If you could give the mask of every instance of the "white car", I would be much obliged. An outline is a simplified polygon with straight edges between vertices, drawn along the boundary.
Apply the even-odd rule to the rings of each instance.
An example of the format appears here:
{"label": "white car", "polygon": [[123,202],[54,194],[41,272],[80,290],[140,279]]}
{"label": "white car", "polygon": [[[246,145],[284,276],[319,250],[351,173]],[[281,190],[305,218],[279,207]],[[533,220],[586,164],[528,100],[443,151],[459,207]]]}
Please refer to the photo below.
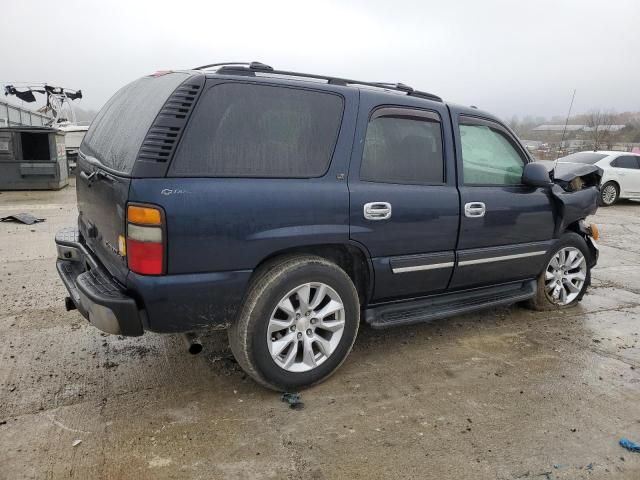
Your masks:
{"label": "white car", "polygon": [[601,203],[605,206],[612,205],[622,198],[640,198],[640,154],[615,151],[586,151],[572,154],[558,159],[558,163],[571,164],[587,164],[599,166],[603,171],[600,187]]}

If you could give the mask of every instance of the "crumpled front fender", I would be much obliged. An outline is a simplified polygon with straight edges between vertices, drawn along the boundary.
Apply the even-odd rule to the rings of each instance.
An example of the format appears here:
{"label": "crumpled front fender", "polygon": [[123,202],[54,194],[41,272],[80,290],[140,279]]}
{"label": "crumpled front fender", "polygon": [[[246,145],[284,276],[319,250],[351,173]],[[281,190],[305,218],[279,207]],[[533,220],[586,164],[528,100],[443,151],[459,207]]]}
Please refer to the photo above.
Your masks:
{"label": "crumpled front fender", "polygon": [[566,191],[555,183],[551,188],[551,195],[556,207],[556,215],[555,236],[558,236],[571,225],[576,222],[596,213],[598,206],[599,196],[599,192],[598,188],[594,186],[571,192]]}

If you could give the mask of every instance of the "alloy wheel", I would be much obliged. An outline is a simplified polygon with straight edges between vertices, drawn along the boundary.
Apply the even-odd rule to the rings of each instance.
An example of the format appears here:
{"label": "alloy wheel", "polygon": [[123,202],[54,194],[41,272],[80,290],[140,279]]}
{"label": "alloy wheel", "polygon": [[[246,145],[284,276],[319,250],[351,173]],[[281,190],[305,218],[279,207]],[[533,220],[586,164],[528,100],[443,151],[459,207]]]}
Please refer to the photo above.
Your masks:
{"label": "alloy wheel", "polygon": [[545,271],[545,292],[550,301],[555,304],[560,306],[567,305],[574,301],[580,293],[586,280],[587,270],[587,265],[585,257],[581,251],[574,247],[565,247],[555,253],[549,262]]}
{"label": "alloy wheel", "polygon": [[617,192],[615,186],[610,184],[610,185],[605,186],[601,193],[601,196],[604,204],[609,205],[613,204],[615,201],[617,196]]}
{"label": "alloy wheel", "polygon": [[290,372],[304,372],[312,370],[327,360],[334,352],[339,344],[345,328],[345,307],[338,293],[328,285],[320,282],[311,282],[298,286],[286,294],[278,303],[271,315],[267,330],[267,344],[272,358],[279,367]]}

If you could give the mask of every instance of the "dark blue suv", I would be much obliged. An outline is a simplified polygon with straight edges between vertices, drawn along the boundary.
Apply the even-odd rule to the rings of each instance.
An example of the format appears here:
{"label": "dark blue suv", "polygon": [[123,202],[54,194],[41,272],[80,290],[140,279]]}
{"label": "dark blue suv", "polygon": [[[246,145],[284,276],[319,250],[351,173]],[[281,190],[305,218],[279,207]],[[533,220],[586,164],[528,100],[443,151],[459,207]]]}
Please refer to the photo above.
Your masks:
{"label": "dark blue suv", "polygon": [[94,325],[107,333],[136,336],[145,332],[190,332],[203,328],[228,328],[231,348],[240,365],[259,383],[273,389],[294,389],[322,381],[344,361],[355,340],[361,317],[374,328],[414,324],[486,307],[526,301],[539,310],[569,307],[580,301],[590,281],[590,269],[597,263],[596,228],[583,220],[597,209],[598,192],[586,175],[561,186],[543,164],[533,162],[514,134],[497,118],[476,109],[447,104],[438,97],[401,84],[383,84],[283,71],[256,62],[249,64],[215,64],[187,71],[159,72],[125,86],[102,108],[86,135],[80,149],[77,180],[78,226],[59,232],[57,269],[70,294],[66,301],[68,310],[76,308]]}

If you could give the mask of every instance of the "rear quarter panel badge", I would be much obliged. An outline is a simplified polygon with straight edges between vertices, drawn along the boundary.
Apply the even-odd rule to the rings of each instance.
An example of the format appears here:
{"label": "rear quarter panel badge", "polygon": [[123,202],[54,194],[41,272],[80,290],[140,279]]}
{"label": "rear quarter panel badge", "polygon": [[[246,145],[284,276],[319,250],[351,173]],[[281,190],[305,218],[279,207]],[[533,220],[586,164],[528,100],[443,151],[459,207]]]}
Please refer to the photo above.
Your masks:
{"label": "rear quarter panel badge", "polygon": [[182,189],[162,189],[160,193],[165,196],[176,195],[182,194],[186,194],[191,193],[187,191]]}

